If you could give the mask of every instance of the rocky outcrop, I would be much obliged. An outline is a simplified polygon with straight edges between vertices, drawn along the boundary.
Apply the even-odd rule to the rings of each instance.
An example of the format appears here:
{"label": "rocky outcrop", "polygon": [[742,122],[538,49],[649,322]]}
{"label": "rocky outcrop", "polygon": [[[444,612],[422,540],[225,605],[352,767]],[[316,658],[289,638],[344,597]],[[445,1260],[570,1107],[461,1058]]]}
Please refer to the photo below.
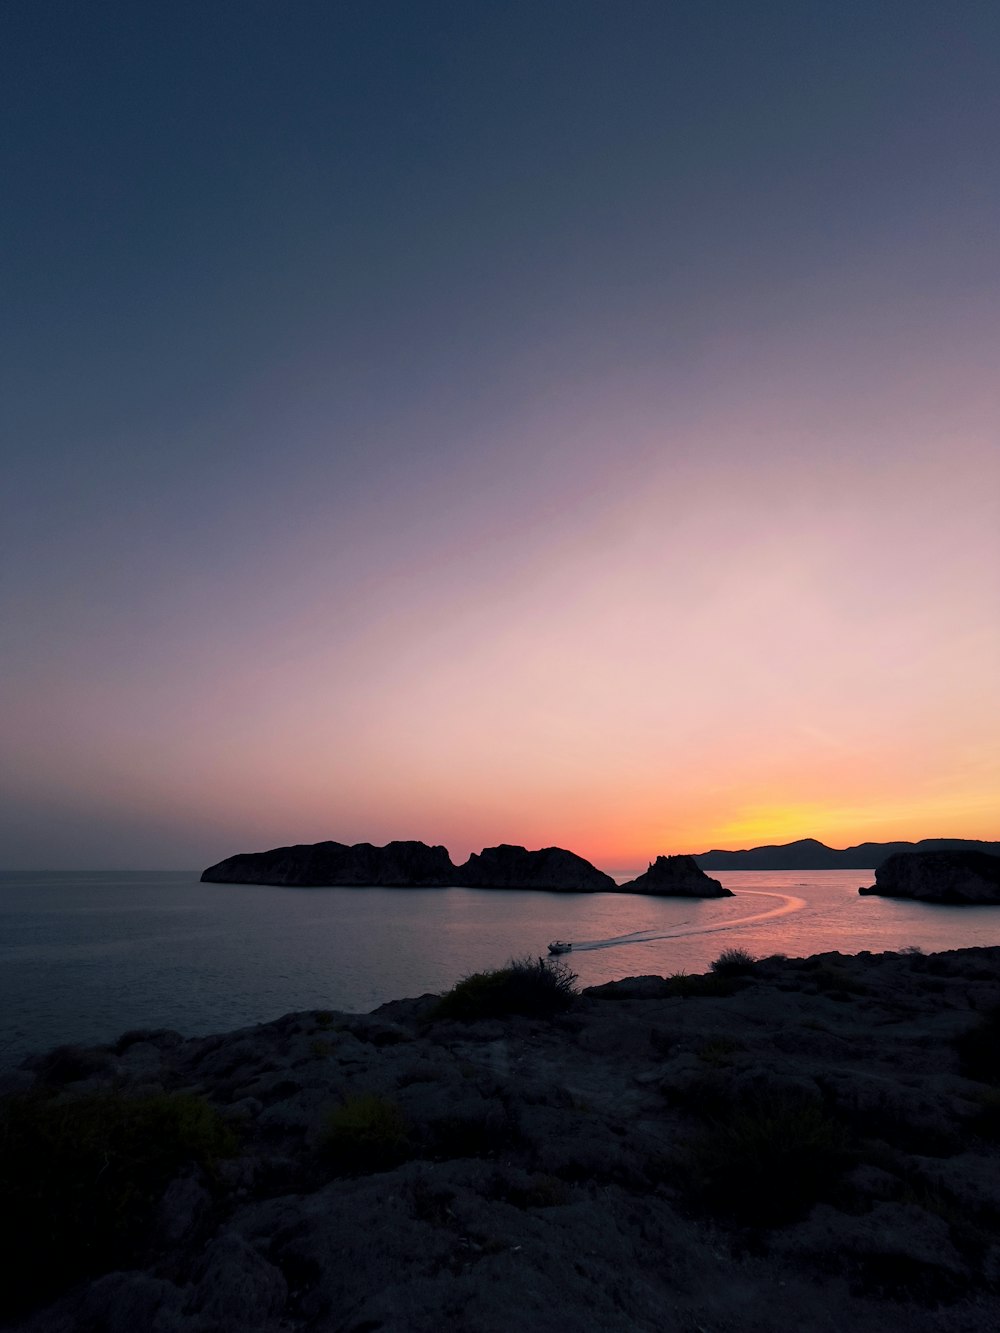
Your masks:
{"label": "rocky outcrop", "polygon": [[433,1021],[434,997],[395,1001],[368,1015],[307,1011],[228,1034],[186,1040],[164,1031],[135,1032],[73,1061],[33,1058],[15,1073],[19,1094],[59,1109],[92,1095],[130,1097],[182,1090],[205,1099],[236,1131],[234,1155],[181,1168],[153,1207],[144,1260],[88,1277],[5,1326],[23,1333],[154,1330],[158,1333],[277,1333],[308,1329],[545,1333],[556,1322],[579,1333],[666,1333],[851,1329],[853,1333],[993,1333],[1000,1325],[1000,1142],[996,1104],[1000,947],[923,956],[917,953],[764,960],[747,977],[643,977],[587,990],[556,1020]]}
{"label": "rocky outcrop", "polygon": [[456,869],[454,882],[462,887],[508,889],[528,889],[571,892],[615,891],[617,887],[614,880],[580,856],[561,848],[551,847],[531,852],[520,846],[503,844],[498,846],[484,849],[481,854],[472,854],[467,862]]}
{"label": "rocky outcrop", "polygon": [[296,887],[361,886],[406,887],[443,887],[452,886],[499,889],[528,889],[565,892],[615,891],[615,881],[583,858],[567,850],[554,847],[533,851],[512,844],[487,848],[456,869],[444,846],[429,846],[419,841],[391,842],[382,848],[366,843],[351,846],[332,841],[315,844],[283,847],[263,852],[234,855],[203,871],[202,882],[263,884]]}
{"label": "rocky outcrop", "polygon": [[693,857],[682,855],[658,856],[643,874],[619,887],[620,892],[637,893],[660,896],[714,898],[732,895],[732,891],[724,888],[718,880],[709,877],[699,868]]}
{"label": "rocky outcrop", "polygon": [[1000,904],[1000,857],[976,851],[904,852],[891,856],[875,870],[876,884],[858,889],[860,894],[904,898],[927,902],[954,905],[981,905]]}
{"label": "rocky outcrop", "polygon": [[419,841],[394,841],[381,848],[365,842],[351,846],[329,841],[316,844],[276,848],[265,852],[234,855],[205,870],[201,877],[202,882],[260,884],[296,887],[357,886],[414,887],[442,887],[454,882],[454,867],[444,846],[429,846]]}

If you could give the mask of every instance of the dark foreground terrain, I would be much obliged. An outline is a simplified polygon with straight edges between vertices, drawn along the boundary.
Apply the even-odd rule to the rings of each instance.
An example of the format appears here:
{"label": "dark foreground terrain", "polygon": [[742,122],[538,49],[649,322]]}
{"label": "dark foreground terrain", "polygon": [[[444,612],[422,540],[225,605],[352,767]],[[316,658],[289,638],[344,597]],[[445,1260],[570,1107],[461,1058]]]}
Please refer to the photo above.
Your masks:
{"label": "dark foreground terrain", "polygon": [[[366,1016],[310,1011],[230,1034],[187,1040],[171,1032],[127,1033],[114,1048],[56,1050],[7,1077],[2,1121],[5,1287],[10,1326],[38,1333],[325,1330],[364,1333],[569,1329],[707,1333],[802,1331],[985,1333],[1000,1324],[1000,949],[751,962],[736,955],[706,977],[635,978],[567,997],[560,982],[536,998],[475,981],[441,1007],[435,996],[396,1002]],[[474,1019],[507,1005],[536,1013]]]}

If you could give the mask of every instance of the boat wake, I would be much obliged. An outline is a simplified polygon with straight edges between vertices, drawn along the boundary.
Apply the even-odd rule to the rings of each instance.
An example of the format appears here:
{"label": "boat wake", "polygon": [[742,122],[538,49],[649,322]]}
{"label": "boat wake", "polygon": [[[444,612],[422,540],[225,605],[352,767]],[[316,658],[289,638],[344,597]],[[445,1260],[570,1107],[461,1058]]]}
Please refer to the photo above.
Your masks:
{"label": "boat wake", "polygon": [[751,914],[706,925],[698,925],[686,930],[690,919],[677,923],[667,931],[659,930],[655,927],[616,937],[587,941],[572,941],[572,953],[615,947],[728,931],[759,923],[800,911],[805,905],[805,900],[794,895],[754,890],[741,890],[735,896],[740,899],[751,897],[760,897],[779,900],[778,905]]}

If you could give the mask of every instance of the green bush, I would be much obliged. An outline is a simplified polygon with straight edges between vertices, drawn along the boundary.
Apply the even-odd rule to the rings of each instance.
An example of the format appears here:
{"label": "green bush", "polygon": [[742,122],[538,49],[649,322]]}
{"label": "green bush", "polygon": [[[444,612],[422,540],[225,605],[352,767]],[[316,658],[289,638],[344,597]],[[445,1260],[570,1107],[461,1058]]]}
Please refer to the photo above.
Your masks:
{"label": "green bush", "polygon": [[437,1004],[431,1014],[431,1018],[470,1021],[514,1015],[545,1017],[564,1010],[571,1004],[575,994],[574,984],[578,977],[564,964],[544,958],[512,959],[506,968],[469,975],[455,985]]}
{"label": "green bush", "polygon": [[321,1141],[322,1152],[340,1174],[363,1174],[390,1169],[406,1158],[410,1142],[409,1127],[397,1103],[375,1094],[352,1095],[330,1112]]}
{"label": "green bush", "polygon": [[4,1198],[0,1237],[6,1275],[1,1299],[10,1312],[53,1297],[72,1282],[136,1261],[141,1254],[155,1208],[169,1182],[186,1166],[194,1163],[210,1170],[217,1159],[235,1152],[236,1138],[211,1106],[192,1095],[170,1094],[131,1098],[113,1092],[61,1100],[34,1093],[0,1099],[0,1197]]}
{"label": "green bush", "polygon": [[724,950],[710,965],[712,972],[718,976],[729,977],[746,976],[752,974],[756,961],[755,956],[745,949],[738,947],[732,947]]}
{"label": "green bush", "polygon": [[746,1224],[769,1226],[797,1220],[831,1189],[851,1161],[847,1129],[824,1109],[819,1101],[795,1094],[773,1094],[744,1100],[726,1108],[689,1144],[686,1160],[689,1198],[695,1206]]}

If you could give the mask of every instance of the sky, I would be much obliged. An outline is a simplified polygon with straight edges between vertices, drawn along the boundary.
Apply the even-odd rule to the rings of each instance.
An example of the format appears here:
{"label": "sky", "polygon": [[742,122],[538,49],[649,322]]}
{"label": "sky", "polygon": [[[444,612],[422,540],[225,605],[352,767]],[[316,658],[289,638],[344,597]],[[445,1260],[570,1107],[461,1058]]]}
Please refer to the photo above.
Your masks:
{"label": "sky", "polygon": [[3,0],[0,6],[0,435],[0,865],[9,868],[199,868],[234,852],[317,840],[443,842],[456,860],[496,842],[568,846],[608,870],[640,868],[657,855],[818,837],[831,844],[930,836],[1000,838],[1000,18],[995,0],[674,0],[409,0],[170,0]]}

